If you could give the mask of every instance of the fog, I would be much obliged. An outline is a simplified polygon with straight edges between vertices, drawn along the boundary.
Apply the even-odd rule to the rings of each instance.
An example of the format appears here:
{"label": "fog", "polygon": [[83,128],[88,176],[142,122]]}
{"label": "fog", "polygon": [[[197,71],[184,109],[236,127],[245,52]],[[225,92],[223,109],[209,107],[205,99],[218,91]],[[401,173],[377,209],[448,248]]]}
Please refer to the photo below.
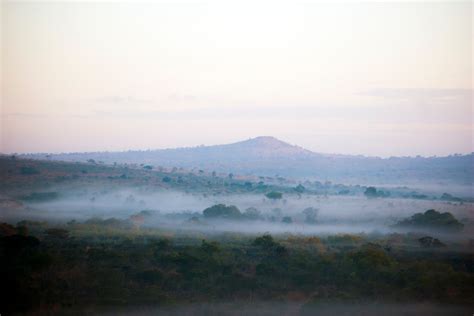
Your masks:
{"label": "fog", "polygon": [[[364,196],[334,196],[289,194],[276,201],[268,199],[262,194],[231,194],[211,195],[164,190],[153,191],[133,188],[123,189],[99,189],[91,188],[59,190],[57,198],[46,202],[24,202],[21,207],[9,208],[4,206],[1,215],[3,221],[42,220],[63,223],[71,220],[85,221],[91,218],[114,218],[124,220],[146,209],[148,215],[140,226],[186,231],[195,231],[211,233],[228,232],[238,232],[252,234],[266,233],[279,234],[284,233],[322,235],[345,233],[383,234],[404,231],[390,226],[402,219],[430,209],[435,209],[442,212],[450,212],[466,225],[462,236],[469,236],[472,232],[471,228],[474,217],[474,209],[472,203],[457,203],[434,200],[424,200],[393,198],[385,198],[369,199]],[[203,217],[203,210],[215,204],[235,205],[244,214],[248,208],[254,208],[258,213],[258,218],[248,219],[215,219]],[[307,223],[303,209],[312,208],[315,218],[315,222]],[[284,222],[285,216],[291,219]],[[437,237],[443,235],[436,232]]]}

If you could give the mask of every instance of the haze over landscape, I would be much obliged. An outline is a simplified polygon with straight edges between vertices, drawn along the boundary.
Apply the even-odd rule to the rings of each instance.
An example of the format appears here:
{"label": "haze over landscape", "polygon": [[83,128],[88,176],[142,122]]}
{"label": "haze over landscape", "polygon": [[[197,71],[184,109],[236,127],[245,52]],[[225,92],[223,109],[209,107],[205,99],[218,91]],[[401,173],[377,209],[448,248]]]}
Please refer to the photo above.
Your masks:
{"label": "haze over landscape", "polygon": [[469,197],[474,197],[473,181],[474,167],[474,154],[427,158],[419,157],[394,157],[383,159],[377,157],[325,154],[313,152],[298,146],[289,144],[270,136],[262,136],[235,143],[222,145],[158,150],[113,152],[72,153],[60,154],[35,154],[25,155],[20,157],[65,161],[87,162],[92,160],[100,163],[113,164],[121,163],[136,164],[145,164],[155,167],[198,169],[203,169],[209,172],[216,171],[222,173],[233,173],[237,175],[283,177],[301,181],[305,180],[336,181],[347,184],[386,185],[406,185],[444,191],[449,187],[450,193],[463,195]]}
{"label": "haze over landscape", "polygon": [[471,315],[474,309],[474,244],[473,5],[472,1],[310,2],[165,1],[149,2],[115,1],[53,2],[8,0],[0,3],[1,46],[0,155],[0,315],[440,315]]}

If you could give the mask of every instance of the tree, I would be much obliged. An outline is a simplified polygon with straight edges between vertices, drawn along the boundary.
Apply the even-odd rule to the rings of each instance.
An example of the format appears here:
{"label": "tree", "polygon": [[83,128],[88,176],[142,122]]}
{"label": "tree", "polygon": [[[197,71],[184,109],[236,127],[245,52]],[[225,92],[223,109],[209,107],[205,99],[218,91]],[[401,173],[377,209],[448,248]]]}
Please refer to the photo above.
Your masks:
{"label": "tree", "polygon": [[305,187],[302,185],[300,184],[294,188],[295,191],[299,193],[303,193],[305,191]]}
{"label": "tree", "polygon": [[277,200],[282,198],[283,194],[279,192],[274,191],[267,193],[265,196],[270,199],[273,200]]}
{"label": "tree", "polygon": [[368,198],[375,198],[379,197],[383,198],[388,197],[390,196],[390,192],[388,191],[377,190],[375,187],[367,187],[364,193],[364,195]]}
{"label": "tree", "polygon": [[47,229],[45,232],[49,237],[61,239],[67,239],[69,236],[69,231],[65,229],[59,228],[49,228],[51,229]]}
{"label": "tree", "polygon": [[228,206],[224,204],[218,204],[207,208],[203,211],[203,215],[207,218],[221,218],[236,219],[241,217],[242,215],[240,211],[237,207],[232,205]]}
{"label": "tree", "polygon": [[25,166],[20,168],[20,173],[23,175],[35,175],[41,173],[37,169],[31,166]]}
{"label": "tree", "polygon": [[270,234],[265,234],[263,235],[264,236],[258,237],[254,240],[253,245],[256,246],[260,247],[264,249],[269,249],[278,246],[278,243],[275,242],[273,238]]}
{"label": "tree", "polygon": [[367,187],[364,193],[364,195],[368,198],[374,198],[378,196],[377,189],[374,187]]}
{"label": "tree", "polygon": [[441,197],[439,198],[442,200],[450,201],[455,202],[462,202],[463,200],[461,198],[455,197],[450,194],[446,193],[443,193]]}
{"label": "tree", "polygon": [[410,217],[397,223],[394,227],[418,228],[425,229],[435,229],[453,232],[463,230],[464,225],[460,222],[449,212],[441,213],[431,209],[423,213],[417,213]]}
{"label": "tree", "polygon": [[283,216],[282,222],[287,224],[291,224],[293,222],[291,217],[289,216],[285,216],[284,218]]}
{"label": "tree", "polygon": [[246,209],[243,215],[245,218],[255,220],[259,219],[261,216],[261,212],[255,208],[253,207],[251,207]]}
{"label": "tree", "polygon": [[209,255],[211,255],[213,254],[221,251],[219,243],[218,243],[214,241],[208,242],[204,240],[202,240],[201,246],[201,250],[205,253]]}
{"label": "tree", "polygon": [[427,248],[433,248],[446,247],[446,245],[439,240],[430,236],[427,236],[423,237],[418,239],[418,240],[421,246]]}
{"label": "tree", "polygon": [[305,215],[305,222],[309,224],[313,224],[317,222],[317,216],[319,212],[319,210],[315,208],[311,207],[307,207],[309,208],[304,209],[302,213]]}

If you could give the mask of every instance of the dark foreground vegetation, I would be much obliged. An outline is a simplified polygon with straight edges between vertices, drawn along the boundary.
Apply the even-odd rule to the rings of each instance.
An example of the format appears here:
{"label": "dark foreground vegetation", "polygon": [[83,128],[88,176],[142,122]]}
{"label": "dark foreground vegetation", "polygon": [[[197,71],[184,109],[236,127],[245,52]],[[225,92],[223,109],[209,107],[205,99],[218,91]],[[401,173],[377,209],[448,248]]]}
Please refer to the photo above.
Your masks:
{"label": "dark foreground vegetation", "polygon": [[357,302],[361,301],[382,302],[433,302],[470,307],[474,301],[474,261],[471,244],[440,245],[411,234],[393,234],[375,237],[363,235],[337,235],[322,237],[283,235],[273,237],[267,234],[254,236],[239,234],[206,235],[190,232],[184,233],[142,228],[94,220],[82,223],[74,222],[56,227],[47,223],[23,221],[17,225],[1,224],[0,253],[1,314],[33,312],[48,312],[67,313],[111,307],[156,306],[169,306],[175,304],[206,302],[261,301],[300,302],[303,307],[318,303],[332,301]]}

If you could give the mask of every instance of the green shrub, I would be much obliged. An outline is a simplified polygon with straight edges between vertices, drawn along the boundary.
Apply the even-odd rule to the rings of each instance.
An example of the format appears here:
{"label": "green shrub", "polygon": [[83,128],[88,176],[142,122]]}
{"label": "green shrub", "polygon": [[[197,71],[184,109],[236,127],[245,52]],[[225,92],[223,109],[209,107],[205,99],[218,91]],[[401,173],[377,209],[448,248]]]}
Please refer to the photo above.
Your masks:
{"label": "green shrub", "polygon": [[207,208],[203,211],[203,215],[207,218],[222,218],[235,219],[243,217],[239,209],[235,206],[227,206],[223,204],[218,204]]}
{"label": "green shrub", "polygon": [[428,228],[449,231],[453,232],[463,230],[464,225],[457,220],[451,213],[447,212],[443,213],[431,209],[423,213],[416,213],[411,217],[407,219],[401,221],[394,225],[395,227],[418,228]]}
{"label": "green shrub", "polygon": [[267,193],[265,196],[270,199],[274,200],[281,199],[283,195],[282,193],[274,191]]}
{"label": "green shrub", "polygon": [[29,166],[24,166],[20,168],[20,174],[25,175],[35,175],[40,173],[41,172],[37,169],[33,167]]}

